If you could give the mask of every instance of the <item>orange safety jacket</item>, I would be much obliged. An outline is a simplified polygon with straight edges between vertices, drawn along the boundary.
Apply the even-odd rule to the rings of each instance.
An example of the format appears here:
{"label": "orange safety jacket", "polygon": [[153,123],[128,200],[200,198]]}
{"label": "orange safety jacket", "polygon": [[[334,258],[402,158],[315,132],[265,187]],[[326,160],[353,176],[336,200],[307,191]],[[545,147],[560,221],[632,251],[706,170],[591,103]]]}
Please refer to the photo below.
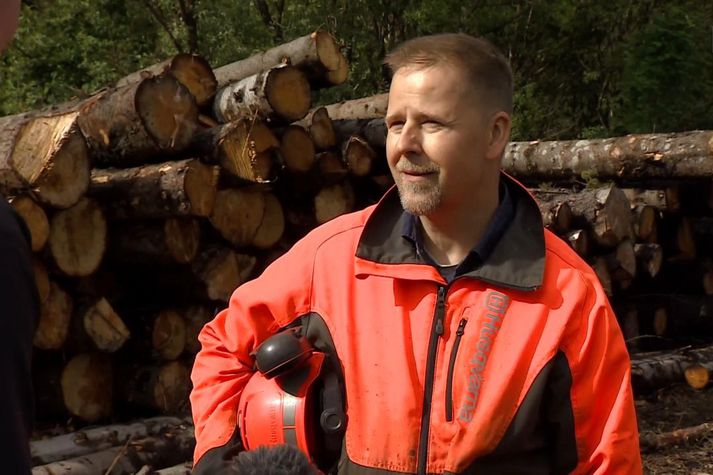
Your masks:
{"label": "orange safety jacket", "polygon": [[194,363],[191,400],[197,440],[194,473],[214,473],[222,458],[239,446],[236,416],[241,391],[253,372],[252,352],[266,337],[299,320],[316,346],[335,356],[343,375],[348,422],[338,474],[592,473],[625,475],[642,473],[628,356],[618,324],[595,273],[562,241],[544,229],[536,202],[522,186],[503,173],[515,205],[515,217],[484,262],[447,284],[436,268],[422,262],[401,233],[405,216],[394,188],[375,206],[338,218],[312,231],[261,275],[234,291],[229,307],[203,328],[199,338],[203,346]]}

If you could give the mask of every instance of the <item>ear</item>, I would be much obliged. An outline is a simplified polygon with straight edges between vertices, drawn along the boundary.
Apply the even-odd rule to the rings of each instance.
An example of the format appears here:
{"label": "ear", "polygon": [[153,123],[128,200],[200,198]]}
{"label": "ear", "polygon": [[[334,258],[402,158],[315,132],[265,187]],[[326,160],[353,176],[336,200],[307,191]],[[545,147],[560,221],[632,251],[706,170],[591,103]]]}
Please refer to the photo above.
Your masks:
{"label": "ear", "polygon": [[489,123],[489,142],[486,158],[490,160],[500,160],[504,153],[505,148],[510,139],[511,123],[511,119],[509,114],[503,111],[499,111],[492,116]]}

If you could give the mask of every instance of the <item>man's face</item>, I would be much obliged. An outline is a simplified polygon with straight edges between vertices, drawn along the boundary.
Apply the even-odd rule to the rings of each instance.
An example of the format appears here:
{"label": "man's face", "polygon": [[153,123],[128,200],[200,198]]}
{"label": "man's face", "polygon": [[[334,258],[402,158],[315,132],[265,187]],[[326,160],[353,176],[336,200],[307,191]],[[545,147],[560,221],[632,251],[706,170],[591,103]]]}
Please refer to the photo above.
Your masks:
{"label": "man's face", "polygon": [[489,139],[488,119],[479,106],[473,91],[467,87],[467,81],[464,74],[449,64],[423,68],[406,67],[398,69],[392,80],[386,120],[388,130],[386,146],[388,163],[397,186],[403,207],[411,213],[428,216],[446,207],[455,207],[474,198],[483,178],[483,167]]}

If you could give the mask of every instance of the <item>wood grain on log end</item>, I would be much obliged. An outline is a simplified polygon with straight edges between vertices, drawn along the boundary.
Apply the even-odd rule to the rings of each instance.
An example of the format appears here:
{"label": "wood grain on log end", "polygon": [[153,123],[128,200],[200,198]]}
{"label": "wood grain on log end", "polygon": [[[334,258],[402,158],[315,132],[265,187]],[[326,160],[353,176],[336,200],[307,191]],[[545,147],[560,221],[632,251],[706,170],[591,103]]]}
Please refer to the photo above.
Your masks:
{"label": "wood grain on log end", "polygon": [[49,237],[49,221],[43,208],[39,205],[31,198],[27,196],[20,196],[15,198],[11,202],[12,206],[26,224],[31,236],[31,247],[33,252],[37,252],[43,249]]}
{"label": "wood grain on log end", "polygon": [[169,309],[161,311],[155,318],[153,323],[152,338],[152,347],[163,360],[174,360],[183,353],[185,347],[186,333],[186,324],[184,319],[178,312]]}
{"label": "wood grain on log end", "polygon": [[286,168],[291,171],[296,172],[305,172],[311,169],[315,161],[315,148],[314,143],[309,133],[302,127],[298,125],[290,125],[283,132],[280,143],[280,152]]}
{"label": "wood grain on log end", "polygon": [[268,249],[275,245],[283,235],[285,227],[285,219],[281,203],[273,194],[269,193],[264,193],[265,205],[263,216],[252,243],[256,248],[263,249]]}
{"label": "wood grain on log end", "polygon": [[213,211],[210,217],[210,222],[226,240],[237,246],[248,246],[252,244],[263,217],[265,206],[265,199],[263,193],[256,191],[251,191],[230,188],[218,191]]}
{"label": "wood grain on log end", "polygon": [[57,266],[66,274],[74,277],[91,275],[98,268],[105,253],[107,228],[106,221],[102,210],[96,202],[88,198],[84,198],[71,208],[57,212],[51,220],[50,233],[50,248]]}
{"label": "wood grain on log end", "polygon": [[204,164],[197,161],[191,161],[185,179],[185,188],[187,197],[191,205],[191,213],[196,216],[206,217],[210,215],[214,205],[220,171],[218,167]]}
{"label": "wood grain on log end", "polygon": [[315,147],[320,150],[326,150],[335,147],[337,143],[337,138],[332,121],[325,107],[320,107],[315,110],[311,116],[311,122],[309,126],[309,132],[313,140]]}
{"label": "wood grain on log end", "polygon": [[363,138],[356,136],[351,136],[345,144],[343,151],[343,155],[351,173],[356,176],[366,176],[371,172],[373,164],[377,157],[376,153],[370,145]]}
{"label": "wood grain on log end", "polygon": [[299,69],[290,67],[282,67],[271,70],[267,78],[265,87],[267,100],[277,114],[291,122],[301,119],[308,113],[311,105],[311,92],[309,83],[304,74]]}
{"label": "wood grain on log end", "polygon": [[201,238],[201,230],[198,221],[195,219],[170,218],[165,221],[164,226],[165,244],[170,254],[177,263],[188,263],[197,255]]}
{"label": "wood grain on log end", "polygon": [[38,348],[47,350],[52,349],[58,349],[62,348],[67,338],[69,328],[74,304],[70,295],[61,288],[55,282],[50,282],[50,286],[49,295],[41,306],[41,311],[39,323],[34,335],[33,344]]}
{"label": "wood grain on log end", "polygon": [[130,332],[119,315],[115,311],[110,304],[105,298],[101,298],[85,312],[81,318],[84,330],[98,350],[108,352],[115,352],[124,345],[130,336]]}
{"label": "wood grain on log end", "polygon": [[159,76],[142,82],[136,93],[136,104],[139,109],[141,121],[150,135],[163,150],[177,151],[185,149],[198,127],[198,108],[195,100],[188,90],[177,81],[169,76]]}
{"label": "wood grain on log end", "polygon": [[85,353],[73,357],[67,364],[62,372],[61,383],[65,404],[70,413],[87,422],[95,422],[108,417],[112,414],[113,375],[111,363],[108,355],[97,353]]}
{"label": "wood grain on log end", "polygon": [[208,104],[215,94],[217,87],[217,81],[210,65],[202,56],[192,54],[182,53],[174,57],[172,67],[170,73],[183,85],[184,85],[195,98],[197,105],[202,106]]}
{"label": "wood grain on log end", "polygon": [[351,185],[347,182],[343,182],[329,187],[323,188],[314,199],[315,215],[318,224],[322,224],[341,215],[352,211],[354,204],[354,193]]}

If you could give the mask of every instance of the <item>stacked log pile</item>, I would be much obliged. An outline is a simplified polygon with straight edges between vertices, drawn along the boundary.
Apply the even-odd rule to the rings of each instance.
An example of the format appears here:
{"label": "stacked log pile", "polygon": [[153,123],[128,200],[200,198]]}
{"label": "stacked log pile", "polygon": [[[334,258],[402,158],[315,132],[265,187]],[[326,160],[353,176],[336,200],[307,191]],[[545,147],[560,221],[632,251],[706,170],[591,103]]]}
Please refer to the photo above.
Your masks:
{"label": "stacked log pile", "polygon": [[[34,365],[39,420],[70,420],[69,426],[125,421],[139,416],[186,415],[192,359],[199,348],[197,332],[228,300],[235,287],[258,274],[312,228],[341,214],[374,203],[392,184],[385,158],[386,94],[322,107],[311,107],[312,90],[345,82],[348,68],[333,36],[318,31],[255,56],[215,69],[199,56],[182,54],[129,76],[88,97],[43,110],[0,119],[0,191],[24,219],[31,234],[42,314],[34,342],[37,352]],[[526,185],[538,200],[545,225],[568,242],[595,269],[611,300],[631,351],[670,350],[645,356],[646,371],[635,365],[634,384],[641,393],[686,375],[700,387],[709,385],[713,353],[689,351],[669,365],[672,348],[713,343],[713,132],[695,132],[581,141],[511,143],[502,164],[505,170]],[[119,460],[118,451],[134,450],[135,440],[153,437],[150,447],[187,447],[179,434],[161,443],[155,430],[90,444],[93,450],[35,459],[39,465],[70,459],[84,467]],[[139,452],[131,458],[155,469],[183,462]],[[165,473],[186,473],[180,464]]]}

